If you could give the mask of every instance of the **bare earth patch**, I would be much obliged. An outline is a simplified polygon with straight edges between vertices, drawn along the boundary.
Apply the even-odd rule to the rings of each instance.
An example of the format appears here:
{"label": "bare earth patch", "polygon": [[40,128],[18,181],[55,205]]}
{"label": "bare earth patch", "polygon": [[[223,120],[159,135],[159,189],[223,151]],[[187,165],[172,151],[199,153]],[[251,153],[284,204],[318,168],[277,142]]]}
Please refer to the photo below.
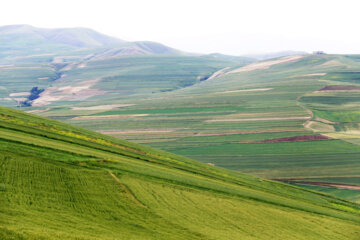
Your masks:
{"label": "bare earth patch", "polygon": [[305,77],[310,76],[323,76],[327,74],[328,73],[311,73],[313,74],[309,74],[301,75]]}
{"label": "bare earth patch", "polygon": [[89,120],[106,119],[125,119],[139,117],[146,116],[149,114],[133,114],[129,115],[115,115],[97,116],[81,116],[72,118],[71,120]]}
{"label": "bare earth patch", "polygon": [[300,55],[296,55],[294,56],[288,56],[275,60],[266,61],[262,62],[256,62],[237,69],[233,70],[227,73],[233,73],[246,72],[263,69],[267,69],[274,65],[285,63],[294,62],[299,60],[305,56]]}
{"label": "bare earth patch", "polygon": [[43,92],[41,93],[39,98],[34,100],[32,106],[44,106],[49,104],[55,101],[59,101],[61,100],[65,101],[78,100],[84,100],[90,97],[106,93],[106,91],[95,89],[90,88],[97,83],[100,79],[101,78],[90,80],[81,82],[76,85],[71,85],[60,87],[52,87],[48,88]]}
{"label": "bare earth patch", "polygon": [[80,64],[76,67],[79,68],[85,68],[87,66],[86,62],[84,62]]}
{"label": "bare earth patch", "polygon": [[334,59],[335,60],[331,60],[324,63],[319,66],[324,67],[334,67],[341,66],[345,66],[345,64],[344,64],[339,61]]}
{"label": "bare earth patch", "polygon": [[31,94],[28,92],[20,92],[16,93],[12,93],[8,95],[11,97],[24,96],[28,96]]}
{"label": "bare earth patch", "polygon": [[284,132],[288,132],[305,131],[302,129],[282,129],[280,130],[267,130],[249,131],[242,131],[230,132],[212,133],[197,133],[193,136],[217,136],[232,135],[249,134],[266,133],[273,133]]}
{"label": "bare earth patch", "polygon": [[311,118],[310,116],[305,116],[307,117],[286,117],[262,118],[253,118],[235,119],[217,119],[207,120],[204,122],[236,122],[253,121],[275,121],[292,120],[307,120]]}
{"label": "bare earth patch", "polygon": [[330,86],[326,86],[323,88],[317,91],[318,92],[349,92],[356,91],[356,92],[360,91],[360,87],[356,86],[346,85],[334,85]]}
{"label": "bare earth patch", "polygon": [[294,142],[311,141],[330,140],[331,138],[321,135],[304,135],[302,136],[298,136],[281,138],[269,139],[264,140],[260,141],[251,141],[251,143],[269,143],[288,142]]}
{"label": "bare earth patch", "polygon": [[355,190],[360,191],[360,186],[356,185],[346,184],[330,183],[326,182],[306,181],[297,180],[287,179],[271,179],[274,180],[289,183],[293,183],[302,185],[319,186],[336,188],[341,189]]}
{"label": "bare earth patch", "polygon": [[260,91],[260,92],[264,91],[268,91],[274,89],[272,88],[258,88],[256,89],[247,89],[237,90],[233,90],[221,92],[215,92],[218,94],[235,93],[240,92],[256,92]]}
{"label": "bare earth patch", "polygon": [[69,71],[70,70],[78,64],[76,63],[71,63],[69,64],[68,64],[64,67],[60,70],[62,71]]}
{"label": "bare earth patch", "polygon": [[19,102],[24,101],[28,100],[26,99],[28,98],[21,97],[19,98],[11,98],[14,100]]}
{"label": "bare earth patch", "polygon": [[207,80],[210,80],[224,75],[227,69],[229,69],[229,67],[227,67],[222,69],[218,71],[217,71],[210,76]]}

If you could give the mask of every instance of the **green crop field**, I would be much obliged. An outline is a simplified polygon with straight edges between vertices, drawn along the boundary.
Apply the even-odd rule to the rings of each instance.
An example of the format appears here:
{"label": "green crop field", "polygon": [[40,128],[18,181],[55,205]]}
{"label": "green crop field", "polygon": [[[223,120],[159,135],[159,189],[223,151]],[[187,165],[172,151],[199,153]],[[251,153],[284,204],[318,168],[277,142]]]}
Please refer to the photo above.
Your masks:
{"label": "green crop field", "polygon": [[61,29],[43,29],[25,25],[0,27],[0,167],[0,239],[231,239],[339,239],[356,240],[360,234],[360,55],[339,55],[317,54],[290,55],[258,61],[252,58],[215,54],[201,55],[183,52],[155,42],[129,42],[106,36],[87,28]]}
{"label": "green crop field", "polygon": [[213,240],[230,239],[359,240],[360,231],[360,55],[307,54],[293,51],[248,57],[223,55],[219,53],[203,55],[185,52],[154,42],[129,42],[110,37],[86,28],[43,29],[26,25],[0,26],[0,239],[166,239]]}
{"label": "green crop field", "polygon": [[55,121],[0,107],[0,239],[230,239],[356,239],[360,231],[360,205],[349,201],[282,183],[275,182],[208,165],[179,156]]}
{"label": "green crop field", "polygon": [[[110,60],[105,59],[64,64],[60,70],[57,67],[55,74],[62,74],[60,79],[50,82],[53,89],[47,93],[57,100],[44,102],[24,110],[110,135],[192,158],[202,162],[271,179],[279,179],[296,178],[300,179],[333,177],[336,184],[338,177],[360,178],[360,144],[359,123],[360,92],[355,88],[360,86],[356,81],[360,67],[360,63],[357,56],[340,55],[305,55],[294,60],[265,68],[261,67],[262,62],[254,63],[255,70],[232,71],[246,64],[228,60],[205,57],[173,56],[141,56],[123,57]],[[325,141],[306,140],[298,141],[293,139],[311,135],[327,137]],[[319,91],[329,86],[346,86],[344,90]],[[86,89],[79,92],[67,92],[69,87],[76,89],[85,85]],[[206,79],[220,69],[220,74]],[[17,91],[7,91],[5,96]],[[348,88],[353,85],[354,91]]]}

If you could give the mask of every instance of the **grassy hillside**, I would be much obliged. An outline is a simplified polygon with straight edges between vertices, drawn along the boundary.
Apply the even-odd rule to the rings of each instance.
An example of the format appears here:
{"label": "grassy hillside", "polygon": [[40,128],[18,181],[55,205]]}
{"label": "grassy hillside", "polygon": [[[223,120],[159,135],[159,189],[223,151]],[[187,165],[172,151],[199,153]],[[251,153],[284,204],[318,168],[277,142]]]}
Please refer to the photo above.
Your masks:
{"label": "grassy hillside", "polygon": [[89,131],[51,120],[0,107],[0,239],[230,239],[356,239],[360,230],[360,209],[359,205],[341,199],[280,183],[265,180],[193,161],[189,159]]}
{"label": "grassy hillside", "polygon": [[42,98],[37,100],[34,106],[44,106],[53,105],[63,106],[70,103],[72,106],[76,103],[86,104],[87,103],[100,105],[104,102],[108,102],[115,103],[121,99],[127,99],[131,96],[137,97],[147,95],[153,95],[154,93],[165,92],[186,87],[205,80],[215,72],[225,67],[229,66],[244,65],[239,63],[218,59],[209,59],[205,57],[177,56],[128,56],[128,57],[97,59],[82,61],[56,62],[52,61],[43,63],[33,62],[0,66],[0,104],[4,106],[18,106],[17,102],[26,96],[33,87],[45,88]]}
{"label": "grassy hillside", "polygon": [[[115,97],[110,101],[102,97],[97,98],[101,103],[84,102],[79,109],[63,105],[58,108],[53,108],[38,114],[55,118],[90,129],[190,157],[197,160],[234,170],[241,171],[272,179],[320,182],[325,180],[329,183],[340,184],[359,185],[360,174],[359,117],[359,90],[357,90],[360,65],[359,56],[323,55],[304,55],[303,57],[283,58],[256,63],[236,71],[234,67],[224,69],[214,78],[197,82],[192,86],[168,92],[157,92],[137,98],[129,96],[125,98]],[[359,191],[355,187],[342,194],[337,191],[332,191],[342,197],[349,197],[348,191],[353,191],[349,200],[360,201]],[[328,86],[345,86],[345,90],[335,90]],[[127,85],[116,79],[110,86],[117,82],[119,87]],[[349,179],[349,183],[342,182],[344,178]]]}

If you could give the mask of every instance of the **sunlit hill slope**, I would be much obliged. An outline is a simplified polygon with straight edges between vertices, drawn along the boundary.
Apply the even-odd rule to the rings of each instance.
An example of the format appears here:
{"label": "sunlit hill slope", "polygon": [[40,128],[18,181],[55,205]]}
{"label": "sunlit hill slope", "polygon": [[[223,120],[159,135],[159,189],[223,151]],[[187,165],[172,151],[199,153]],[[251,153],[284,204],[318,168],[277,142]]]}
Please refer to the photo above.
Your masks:
{"label": "sunlit hill slope", "polygon": [[7,239],[308,239],[356,239],[359,235],[360,210],[359,205],[341,199],[295,187],[250,176],[193,161],[189,159],[114,138],[55,121],[0,107],[0,239]]}

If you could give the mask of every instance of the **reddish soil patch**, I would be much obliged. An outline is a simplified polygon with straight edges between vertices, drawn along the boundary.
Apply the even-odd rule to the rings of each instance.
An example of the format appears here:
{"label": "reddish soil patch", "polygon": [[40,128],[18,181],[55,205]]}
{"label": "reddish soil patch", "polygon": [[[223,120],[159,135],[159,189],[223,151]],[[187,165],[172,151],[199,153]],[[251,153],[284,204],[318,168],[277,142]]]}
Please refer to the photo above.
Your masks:
{"label": "reddish soil patch", "polygon": [[279,117],[261,118],[253,118],[235,119],[217,119],[205,120],[205,122],[235,122],[252,121],[274,121],[291,120],[307,120],[311,118],[307,116],[303,117]]}
{"label": "reddish soil patch", "polygon": [[270,139],[259,141],[250,141],[253,143],[268,143],[285,142],[291,142],[310,141],[327,140],[331,139],[329,137],[321,135],[304,135],[302,136],[298,136],[283,138]]}
{"label": "reddish soil patch", "polygon": [[343,91],[356,90],[360,91],[360,87],[356,86],[344,85],[336,85],[332,86],[326,86],[318,91],[340,91],[338,90]]}
{"label": "reddish soil patch", "polygon": [[272,179],[275,180],[288,183],[293,183],[302,185],[319,186],[336,188],[341,189],[357,190],[360,191],[360,186],[356,185],[344,184],[333,183],[323,182],[305,181],[290,180],[278,179]]}
{"label": "reddish soil patch", "polygon": [[197,133],[193,135],[195,136],[215,136],[232,135],[248,134],[265,133],[271,133],[286,132],[303,131],[305,130],[303,129],[282,129],[278,130],[268,130],[250,131],[245,131],[229,132],[211,133]]}

